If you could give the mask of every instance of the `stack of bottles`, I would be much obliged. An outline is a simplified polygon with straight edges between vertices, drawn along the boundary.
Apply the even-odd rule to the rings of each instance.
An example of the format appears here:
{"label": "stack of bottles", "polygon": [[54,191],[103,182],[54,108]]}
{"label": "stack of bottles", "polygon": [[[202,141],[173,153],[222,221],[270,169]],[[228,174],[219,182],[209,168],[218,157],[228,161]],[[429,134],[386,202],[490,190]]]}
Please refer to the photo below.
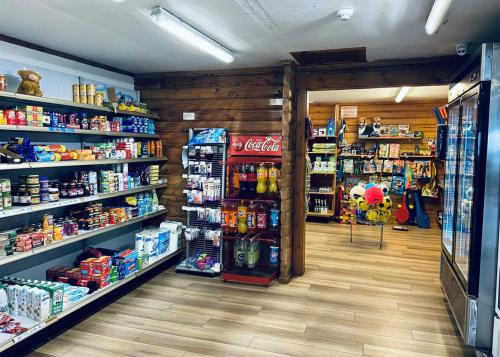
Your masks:
{"label": "stack of bottles", "polygon": [[[234,256],[234,263],[236,267],[243,268],[254,269],[259,263],[261,256],[261,250],[266,248],[260,245],[259,241],[253,240],[237,240],[234,244],[233,250]],[[266,249],[269,249],[269,266],[273,268],[277,267],[279,263],[279,246],[270,246]]]}
{"label": "stack of bottles", "polygon": [[221,211],[221,226],[225,233],[235,234],[260,233],[270,232],[274,237],[280,231],[280,207],[278,201],[270,205],[265,202],[258,202],[250,201],[248,205],[245,201],[226,200],[223,205]]}
{"label": "stack of bottles", "polygon": [[233,165],[232,168],[232,195],[240,197],[272,196],[276,196],[278,193],[278,183],[279,169],[274,164],[268,165],[262,163],[258,165],[251,164]]}

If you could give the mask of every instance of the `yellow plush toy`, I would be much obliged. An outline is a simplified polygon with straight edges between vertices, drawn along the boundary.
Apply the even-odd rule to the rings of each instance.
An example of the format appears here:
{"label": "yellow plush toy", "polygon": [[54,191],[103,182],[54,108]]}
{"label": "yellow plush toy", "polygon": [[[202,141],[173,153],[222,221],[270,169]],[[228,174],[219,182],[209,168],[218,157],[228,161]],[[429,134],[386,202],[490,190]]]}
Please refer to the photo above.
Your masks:
{"label": "yellow plush toy", "polygon": [[22,80],[17,89],[17,93],[36,96],[41,96],[43,95],[40,89],[40,82],[41,78],[40,74],[34,71],[30,70],[19,70],[18,73]]}

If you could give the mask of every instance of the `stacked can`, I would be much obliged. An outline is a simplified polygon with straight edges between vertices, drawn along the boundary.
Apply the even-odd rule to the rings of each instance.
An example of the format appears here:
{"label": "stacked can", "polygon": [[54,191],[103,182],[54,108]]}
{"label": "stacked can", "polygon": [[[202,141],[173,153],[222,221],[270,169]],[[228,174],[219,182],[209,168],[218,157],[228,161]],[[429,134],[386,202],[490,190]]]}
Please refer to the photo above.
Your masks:
{"label": "stacked can", "polygon": [[0,182],[0,190],[1,194],[0,205],[0,210],[7,209],[12,207],[12,206],[11,183],[9,179],[1,179]]}
{"label": "stacked can", "polygon": [[151,185],[158,184],[159,176],[159,165],[150,165],[149,168],[149,175],[150,183]]}
{"label": "stacked can", "polygon": [[39,186],[40,202],[43,203],[49,202],[49,181],[47,177],[40,177],[39,180]]}

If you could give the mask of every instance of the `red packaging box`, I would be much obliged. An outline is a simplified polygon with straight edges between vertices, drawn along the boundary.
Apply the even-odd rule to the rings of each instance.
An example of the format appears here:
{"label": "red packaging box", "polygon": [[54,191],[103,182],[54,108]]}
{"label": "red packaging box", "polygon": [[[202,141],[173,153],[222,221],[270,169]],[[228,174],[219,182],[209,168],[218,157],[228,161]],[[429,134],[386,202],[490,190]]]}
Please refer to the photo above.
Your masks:
{"label": "red packaging box", "polygon": [[108,279],[109,275],[107,274],[95,274],[93,275],[92,275],[90,280],[95,282],[99,287],[100,288],[102,288],[108,285]]}
{"label": "red packaging box", "polygon": [[89,275],[92,273],[94,267],[94,263],[96,259],[97,258],[89,258],[80,262],[80,270],[82,274],[86,274]]}
{"label": "red packaging box", "polygon": [[17,125],[25,126],[27,125],[26,112],[17,110],[15,113],[16,117]]}
{"label": "red packaging box", "polygon": [[5,110],[4,113],[5,118],[6,116],[7,124],[10,125],[17,125],[17,121],[16,112],[15,110]]}
{"label": "red packaging box", "polygon": [[111,257],[107,256],[103,256],[99,258],[96,258],[94,262],[93,263],[93,269],[92,274],[104,274],[108,273],[111,267]]}

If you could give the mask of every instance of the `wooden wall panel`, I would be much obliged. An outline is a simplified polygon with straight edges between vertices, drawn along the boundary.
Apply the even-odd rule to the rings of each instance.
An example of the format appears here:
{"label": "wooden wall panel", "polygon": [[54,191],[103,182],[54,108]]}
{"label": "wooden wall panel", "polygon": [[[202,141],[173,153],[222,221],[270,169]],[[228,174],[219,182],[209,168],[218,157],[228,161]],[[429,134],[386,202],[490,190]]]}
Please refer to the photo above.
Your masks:
{"label": "wooden wall panel", "polygon": [[[367,103],[343,103],[339,105],[354,105],[358,106],[358,118],[346,118],[347,130],[346,139],[349,144],[357,142],[359,122],[359,118],[366,117],[367,121],[371,122],[374,117],[379,116],[382,121],[382,125],[399,124],[410,124],[410,131],[423,131],[425,138],[436,138],[436,121],[431,108],[445,104],[447,100],[428,100],[430,101],[406,102],[399,103],[391,102]],[[309,106],[309,114],[315,127],[325,127],[328,118],[334,117],[335,105],[329,104],[322,104],[316,103]],[[431,219],[433,226],[437,225],[435,218],[438,210],[442,210],[442,193],[439,199],[435,199],[425,198],[424,200],[427,211]],[[418,142],[399,142],[401,146],[401,151],[414,152],[416,143],[422,148],[426,147],[425,140]],[[438,172],[443,176],[442,163],[438,163]],[[366,146],[372,145],[375,142],[365,141]]]}
{"label": "wooden wall panel", "polygon": [[[280,66],[271,68],[260,68],[249,70],[205,72],[187,72],[140,75],[136,77],[136,88],[140,90],[142,100],[147,103],[152,110],[159,113],[161,118],[157,124],[157,129],[164,143],[168,161],[163,169],[167,176],[169,184],[160,201],[168,206],[170,219],[185,220],[185,214],[181,209],[187,200],[182,192],[185,182],[182,178],[184,171],[181,160],[182,146],[186,144],[188,139],[188,129],[192,127],[200,128],[207,127],[227,127],[230,134],[243,133],[282,133],[283,70]],[[195,121],[182,121],[182,112],[195,112]]]}

